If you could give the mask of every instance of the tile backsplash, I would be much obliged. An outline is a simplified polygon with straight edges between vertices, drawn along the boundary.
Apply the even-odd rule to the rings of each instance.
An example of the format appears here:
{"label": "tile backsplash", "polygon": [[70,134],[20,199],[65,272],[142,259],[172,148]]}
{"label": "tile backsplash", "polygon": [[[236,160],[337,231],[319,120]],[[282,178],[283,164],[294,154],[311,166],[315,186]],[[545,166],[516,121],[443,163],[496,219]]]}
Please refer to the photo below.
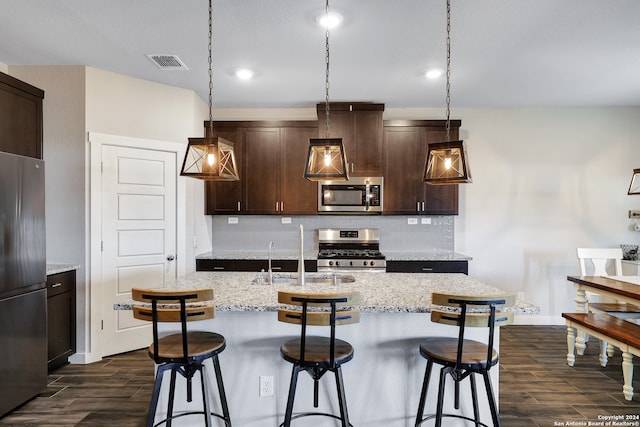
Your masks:
{"label": "tile backsplash", "polygon": [[[274,241],[276,251],[295,251],[297,247],[299,224],[304,226],[304,251],[316,251],[318,246],[317,228],[378,228],[380,232],[380,248],[382,252],[454,252],[454,216],[420,216],[414,217],[392,216],[331,215],[280,217],[282,216],[232,216],[216,215],[211,217],[212,251],[266,251],[269,241]],[[237,218],[237,224],[230,224],[229,217],[233,221]],[[423,225],[423,219],[431,223]],[[410,221],[418,224],[409,224]]]}

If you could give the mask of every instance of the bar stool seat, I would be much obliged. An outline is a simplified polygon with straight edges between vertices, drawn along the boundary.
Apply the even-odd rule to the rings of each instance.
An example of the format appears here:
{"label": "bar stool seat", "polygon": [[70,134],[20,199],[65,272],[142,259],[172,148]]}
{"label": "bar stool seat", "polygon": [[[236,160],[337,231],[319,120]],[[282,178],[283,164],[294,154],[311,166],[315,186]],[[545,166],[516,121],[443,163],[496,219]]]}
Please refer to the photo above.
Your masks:
{"label": "bar stool seat", "polygon": [[[205,426],[210,427],[212,415],[221,419],[226,427],[231,427],[231,423],[218,356],[226,347],[226,339],[218,333],[201,331],[187,331],[187,322],[214,318],[215,308],[212,303],[214,292],[211,288],[175,291],[133,288],[132,296],[135,301],[152,304],[150,305],[134,305],[134,318],[153,322],[153,342],[148,348],[149,355],[157,365],[155,384],[147,420],[147,427],[157,426],[163,424],[170,426],[175,418],[191,415],[203,414]],[[186,411],[174,415],[175,390],[177,373],[187,380],[187,402],[192,402],[192,380],[194,375],[200,372],[203,406],[203,411]],[[222,414],[210,412],[210,400],[204,363],[208,359],[212,360],[217,382]],[[155,424],[155,418],[163,379],[165,372],[170,372],[169,398],[166,418]],[[176,322],[181,324],[181,332],[159,337],[158,330],[158,322]],[[187,306],[187,303],[204,303],[201,305]]]}
{"label": "bar stool seat", "polygon": [[[285,417],[280,426],[289,427],[294,419],[310,416],[325,416],[340,420],[342,427],[352,426],[349,421],[342,374],[341,365],[353,359],[354,349],[348,342],[335,338],[335,326],[359,322],[359,311],[351,306],[358,304],[360,296],[358,292],[347,292],[324,294],[312,294],[301,292],[293,292],[279,291],[278,302],[286,306],[278,308],[278,321],[301,325],[301,332],[299,337],[288,340],[281,345],[280,351],[283,359],[293,364]],[[314,408],[318,408],[319,380],[328,372],[334,372],[340,415],[324,412],[311,412],[293,413],[293,408],[298,376],[301,371],[309,373],[314,382]],[[307,335],[307,328],[313,326],[327,326],[331,329],[329,336]]]}
{"label": "bar stool seat", "polygon": [[[444,307],[431,309],[431,321],[458,327],[458,337],[426,337],[420,346],[420,353],[427,361],[415,424],[418,427],[428,420],[435,419],[435,427],[441,427],[443,417],[453,417],[473,422],[477,426],[487,426],[480,421],[475,374],[479,374],[483,378],[491,412],[493,425],[499,427],[500,421],[489,374],[491,367],[496,365],[499,360],[498,352],[493,348],[495,327],[507,325],[513,321],[513,312],[497,312],[497,307],[516,304],[514,295],[494,296],[472,296],[432,293],[432,305]],[[473,418],[460,413],[448,414],[443,413],[446,380],[448,375],[454,380],[454,409],[460,409],[460,383],[469,377],[473,410]],[[425,416],[424,412],[433,364],[441,365],[436,410],[435,414]],[[487,342],[485,343],[465,338],[466,327],[488,327]]]}
{"label": "bar stool seat", "polygon": [[[318,366],[327,368],[331,366],[329,351],[331,343],[330,338],[326,337],[308,336],[306,342],[304,358],[306,364],[313,364]],[[292,363],[298,363],[302,358],[300,343],[300,338],[287,340],[281,347],[281,353],[284,359]],[[336,338],[334,357],[335,363],[340,365],[349,361],[353,358],[354,352],[353,347],[347,342]]]}

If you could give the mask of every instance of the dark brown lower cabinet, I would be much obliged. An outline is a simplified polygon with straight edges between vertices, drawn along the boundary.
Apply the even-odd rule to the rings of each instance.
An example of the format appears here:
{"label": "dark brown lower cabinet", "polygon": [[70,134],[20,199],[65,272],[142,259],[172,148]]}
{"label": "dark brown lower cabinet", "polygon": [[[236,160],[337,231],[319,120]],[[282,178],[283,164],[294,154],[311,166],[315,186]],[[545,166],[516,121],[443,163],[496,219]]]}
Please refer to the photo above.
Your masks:
{"label": "dark brown lower cabinet", "polygon": [[387,264],[386,271],[389,273],[399,272],[414,273],[461,273],[468,274],[468,260],[437,261],[421,261],[387,260]]}
{"label": "dark brown lower cabinet", "polygon": [[[268,271],[268,260],[264,259],[247,260],[215,259],[196,259],[196,271],[228,271],[259,272],[262,270]],[[272,261],[272,272],[297,272],[298,260],[280,260],[276,259]],[[317,272],[317,260],[305,260],[305,272]]]}
{"label": "dark brown lower cabinet", "polygon": [[48,337],[48,369],[51,371],[68,363],[68,356],[76,352],[76,270],[47,275],[47,315]]}

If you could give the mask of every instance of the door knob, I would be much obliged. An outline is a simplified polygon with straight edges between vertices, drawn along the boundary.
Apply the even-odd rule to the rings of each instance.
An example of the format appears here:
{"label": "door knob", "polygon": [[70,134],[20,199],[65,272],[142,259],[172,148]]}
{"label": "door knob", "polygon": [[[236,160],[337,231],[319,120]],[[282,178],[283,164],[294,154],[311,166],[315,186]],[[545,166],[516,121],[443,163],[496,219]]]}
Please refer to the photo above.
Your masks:
{"label": "door knob", "polygon": [[167,260],[170,261],[172,261],[176,258],[172,255],[168,255],[170,256],[167,256]]}

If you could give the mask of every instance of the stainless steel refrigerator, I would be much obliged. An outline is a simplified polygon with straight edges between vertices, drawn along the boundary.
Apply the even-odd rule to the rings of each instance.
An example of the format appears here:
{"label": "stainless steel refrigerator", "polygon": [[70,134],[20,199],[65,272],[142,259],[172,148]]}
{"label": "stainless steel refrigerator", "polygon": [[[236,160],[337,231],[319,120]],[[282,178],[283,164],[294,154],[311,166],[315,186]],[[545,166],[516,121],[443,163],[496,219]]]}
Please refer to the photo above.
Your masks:
{"label": "stainless steel refrigerator", "polygon": [[46,388],[47,372],[46,276],[44,161],[6,153],[0,153],[0,417],[33,397]]}

